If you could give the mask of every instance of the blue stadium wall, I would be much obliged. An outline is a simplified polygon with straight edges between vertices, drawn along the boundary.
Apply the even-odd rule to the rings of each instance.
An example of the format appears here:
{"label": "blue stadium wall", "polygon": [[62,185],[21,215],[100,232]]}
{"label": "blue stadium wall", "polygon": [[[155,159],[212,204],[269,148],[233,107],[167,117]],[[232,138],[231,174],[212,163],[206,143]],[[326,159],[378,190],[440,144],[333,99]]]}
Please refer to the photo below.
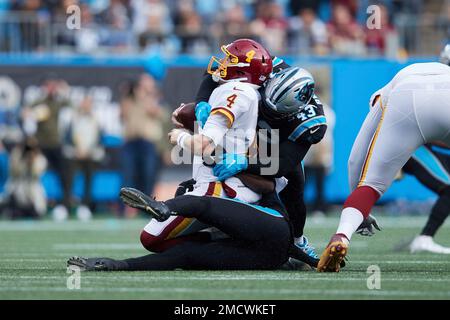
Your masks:
{"label": "blue stadium wall", "polygon": [[[336,114],[336,123],[334,133],[335,139],[334,168],[327,182],[326,194],[329,201],[340,202],[344,200],[348,194],[347,161],[354,139],[368,111],[368,99],[374,91],[388,82],[396,72],[410,63],[435,60],[433,58],[400,62],[381,59],[369,59],[313,58],[309,59],[290,57],[286,57],[287,62],[294,65],[323,64],[329,66],[331,77],[331,86],[332,106]],[[141,66],[160,80],[164,79],[167,69],[172,68],[201,67],[207,65],[208,59],[185,56],[181,56],[169,59],[162,59],[156,56],[147,57],[95,58],[82,56],[72,57],[24,56],[26,57],[2,56],[0,60],[0,66],[23,65],[55,66],[54,65],[75,67],[80,66],[134,67]],[[383,199],[387,201],[400,198],[410,200],[428,200],[434,198],[434,195],[422,186],[413,178],[406,176],[402,181],[394,183]],[[102,174],[94,181],[94,197],[100,200],[113,200],[120,185],[120,178],[117,173]],[[57,181],[52,177],[46,177],[45,183],[49,190]],[[306,191],[306,197],[310,198],[314,191],[309,187]],[[81,192],[81,181],[76,184],[77,193]],[[58,196],[59,191],[50,190],[49,195]],[[112,190],[104,190],[103,185],[112,185]]]}

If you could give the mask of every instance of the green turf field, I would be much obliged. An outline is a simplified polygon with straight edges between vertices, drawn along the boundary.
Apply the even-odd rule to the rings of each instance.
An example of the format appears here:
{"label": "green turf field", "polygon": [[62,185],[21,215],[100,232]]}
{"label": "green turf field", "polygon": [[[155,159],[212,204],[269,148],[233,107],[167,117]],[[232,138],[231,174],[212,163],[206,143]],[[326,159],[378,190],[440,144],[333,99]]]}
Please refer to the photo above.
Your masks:
{"label": "green turf field", "polygon": [[[315,272],[295,271],[215,272],[187,272],[183,271],[157,272],[81,273],[81,290],[67,290],[66,259],[72,255],[93,256],[106,256],[121,258],[146,254],[138,242],[140,228],[145,224],[146,220],[98,220],[87,223],[72,221],[62,223],[25,221],[19,222],[0,221],[0,299],[450,299],[450,256],[427,254],[410,255],[406,252],[395,252],[392,247],[417,233],[425,221],[423,217],[408,217],[398,218],[380,217],[379,222],[385,229],[372,238],[364,238],[358,235],[353,236],[348,265],[340,274],[319,274]],[[337,219],[325,219],[321,221],[308,221],[307,233],[312,243],[322,250],[337,224]],[[367,266],[377,264],[381,270],[381,290],[367,290]],[[435,239],[442,244],[450,247],[450,225],[448,222]]]}

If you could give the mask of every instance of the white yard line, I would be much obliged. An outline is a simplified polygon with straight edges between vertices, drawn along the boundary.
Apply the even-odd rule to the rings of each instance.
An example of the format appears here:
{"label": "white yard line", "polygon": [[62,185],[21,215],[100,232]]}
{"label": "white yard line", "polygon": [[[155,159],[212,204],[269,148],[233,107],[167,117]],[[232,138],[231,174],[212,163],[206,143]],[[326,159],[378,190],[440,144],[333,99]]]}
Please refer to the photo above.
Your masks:
{"label": "white yard line", "polygon": [[[119,230],[137,230],[141,229],[148,223],[147,219],[126,220],[114,219],[101,219],[91,221],[87,223],[72,220],[58,223],[51,221],[0,221],[0,231],[31,231],[35,232],[56,231],[102,231],[109,232]],[[392,228],[390,227],[410,229],[411,228],[418,228],[422,227],[426,220],[427,216],[414,217],[400,216],[402,217],[380,216],[378,219],[380,225],[385,228]],[[337,226],[338,218],[326,218],[318,220],[310,219],[307,221],[306,230],[323,229]],[[448,220],[444,227],[448,227],[450,223]]]}
{"label": "white yard line", "polygon": [[304,289],[300,288],[296,289],[265,289],[257,288],[253,289],[227,288],[210,289],[204,288],[176,287],[162,287],[140,288],[127,287],[115,288],[101,288],[83,287],[79,290],[71,290],[61,287],[41,287],[29,286],[27,287],[0,287],[0,292],[5,292],[9,293],[16,292],[45,292],[88,293],[134,293],[138,292],[143,293],[167,293],[169,296],[174,293],[200,293],[209,296],[214,293],[221,295],[225,293],[234,294],[275,295],[310,295],[315,294],[341,297],[344,295],[351,295],[373,297],[422,297],[427,298],[435,297],[450,298],[450,291],[436,291],[431,293],[431,297],[429,292],[420,291],[390,290],[332,290]]}
{"label": "white yard line", "polygon": [[349,266],[351,263],[370,264],[381,264],[379,265],[386,264],[450,264],[450,260],[429,260],[415,261],[387,260],[379,260],[373,259],[375,260],[349,260],[348,262]]}
{"label": "white yard line", "polygon": [[[116,273],[117,277],[114,278],[114,282],[111,283],[123,281],[146,282],[165,281],[312,281],[326,281],[330,282],[335,281],[345,281],[366,282],[367,278],[343,277],[339,275],[334,278],[330,278],[325,276],[321,277],[314,273],[313,274],[305,272],[301,275],[297,274],[266,275],[254,276],[255,275],[247,276],[155,276],[154,274],[146,276],[139,275],[133,276],[120,276],[120,273]],[[66,281],[67,277],[65,276],[22,276],[0,275],[0,279],[11,280],[40,280],[43,282],[48,282],[48,280],[57,280]],[[409,277],[396,278],[382,277],[382,281],[403,282],[403,281],[414,282],[437,282],[437,279],[420,279]],[[111,281],[111,279],[107,277],[82,274],[81,279],[84,280],[104,280]],[[439,282],[450,282],[450,279],[439,279]]]}
{"label": "white yard line", "polygon": [[135,243],[57,243],[52,245],[52,249],[57,251],[66,250],[127,250],[131,249],[134,250],[143,249],[141,244]]}

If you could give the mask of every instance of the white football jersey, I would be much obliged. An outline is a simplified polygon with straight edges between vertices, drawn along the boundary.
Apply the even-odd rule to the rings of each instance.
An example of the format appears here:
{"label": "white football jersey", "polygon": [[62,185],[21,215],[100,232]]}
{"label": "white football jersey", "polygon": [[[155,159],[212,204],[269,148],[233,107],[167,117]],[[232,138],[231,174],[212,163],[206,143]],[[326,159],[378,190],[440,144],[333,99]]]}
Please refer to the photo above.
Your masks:
{"label": "white football jersey", "polygon": [[[199,128],[199,133],[210,138],[216,146],[223,149],[223,151],[229,153],[246,154],[249,148],[255,140],[256,136],[256,129],[258,114],[258,105],[260,96],[256,85],[235,81],[237,82],[228,82],[217,87],[210,96],[209,103],[212,107],[210,115],[203,128]],[[199,183],[217,181],[217,177],[212,173],[212,167],[204,165],[202,157],[198,156],[194,156],[193,173],[193,178]],[[224,125],[225,121],[227,125]]]}

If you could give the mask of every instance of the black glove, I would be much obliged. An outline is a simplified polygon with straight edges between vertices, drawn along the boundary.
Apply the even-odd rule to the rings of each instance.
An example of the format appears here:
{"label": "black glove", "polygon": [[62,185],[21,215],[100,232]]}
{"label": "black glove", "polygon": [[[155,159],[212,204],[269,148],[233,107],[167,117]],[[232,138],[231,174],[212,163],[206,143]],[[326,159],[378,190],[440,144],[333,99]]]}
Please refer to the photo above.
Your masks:
{"label": "black glove", "polygon": [[196,182],[194,179],[189,179],[191,180],[187,180],[180,183],[175,193],[175,197],[177,197],[183,195],[187,192],[193,191],[194,186]]}
{"label": "black glove", "polygon": [[379,226],[375,217],[371,215],[369,215],[361,224],[355,232],[363,236],[371,236],[375,234],[375,232],[374,228],[378,230],[379,231],[381,231],[381,228]]}

